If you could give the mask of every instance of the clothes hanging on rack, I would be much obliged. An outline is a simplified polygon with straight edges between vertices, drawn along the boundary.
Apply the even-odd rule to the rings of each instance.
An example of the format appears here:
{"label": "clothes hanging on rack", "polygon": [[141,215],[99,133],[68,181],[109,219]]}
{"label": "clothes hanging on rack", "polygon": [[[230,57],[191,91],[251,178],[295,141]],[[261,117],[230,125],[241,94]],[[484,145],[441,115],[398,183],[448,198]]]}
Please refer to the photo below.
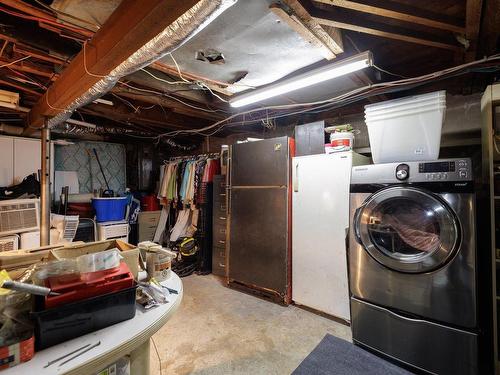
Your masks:
{"label": "clothes hanging on rack", "polygon": [[180,208],[187,206],[199,204],[202,200],[203,192],[203,185],[212,181],[214,175],[220,173],[220,166],[219,159],[211,158],[203,155],[198,157],[179,158],[166,162],[162,168],[160,187],[158,193],[158,198],[166,200],[169,203],[173,201],[177,203]]}
{"label": "clothes hanging on rack", "polygon": [[189,209],[185,209],[180,211],[178,215],[177,220],[172,230],[170,237],[170,241],[174,242],[184,235],[190,223],[190,218],[191,210]]}

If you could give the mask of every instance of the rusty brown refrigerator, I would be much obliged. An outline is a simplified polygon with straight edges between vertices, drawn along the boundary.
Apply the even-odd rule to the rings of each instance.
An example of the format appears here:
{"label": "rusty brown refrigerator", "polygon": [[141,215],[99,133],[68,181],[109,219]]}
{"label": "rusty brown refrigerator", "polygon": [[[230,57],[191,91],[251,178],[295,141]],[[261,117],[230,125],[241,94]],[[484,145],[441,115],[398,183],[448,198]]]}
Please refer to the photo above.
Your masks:
{"label": "rusty brown refrigerator", "polygon": [[242,287],[257,292],[278,302],[288,304],[291,299],[291,207],[290,169],[294,148],[293,139],[285,136],[258,141],[232,145],[230,155],[229,196],[229,234],[228,281],[230,285]]}

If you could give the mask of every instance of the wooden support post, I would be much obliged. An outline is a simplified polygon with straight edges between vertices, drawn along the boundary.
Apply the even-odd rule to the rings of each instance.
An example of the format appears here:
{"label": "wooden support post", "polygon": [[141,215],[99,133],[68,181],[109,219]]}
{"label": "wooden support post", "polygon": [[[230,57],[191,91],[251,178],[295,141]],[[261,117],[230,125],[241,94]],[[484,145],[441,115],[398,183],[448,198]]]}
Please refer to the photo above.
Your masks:
{"label": "wooden support post", "polygon": [[47,125],[47,121],[45,121],[45,125],[41,131],[41,157],[40,196],[40,246],[46,246],[50,244],[50,217],[51,205],[50,182],[50,172],[51,174],[50,165],[50,130]]}

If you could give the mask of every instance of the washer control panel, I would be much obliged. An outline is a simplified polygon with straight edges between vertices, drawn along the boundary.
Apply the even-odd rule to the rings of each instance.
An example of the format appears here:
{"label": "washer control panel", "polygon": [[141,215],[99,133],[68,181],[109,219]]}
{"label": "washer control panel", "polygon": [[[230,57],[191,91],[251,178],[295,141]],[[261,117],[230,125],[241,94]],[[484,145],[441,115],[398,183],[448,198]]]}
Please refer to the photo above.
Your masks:
{"label": "washer control panel", "polygon": [[471,180],[471,164],[470,159],[453,159],[455,160],[450,160],[431,162],[422,162],[418,163],[418,170],[421,181],[423,179],[427,181],[444,181]]}
{"label": "washer control panel", "polygon": [[467,158],[451,158],[449,159],[441,159],[433,161],[410,161],[356,166],[352,168],[351,179],[351,185],[376,184],[407,184],[426,182],[448,184],[459,186],[467,185],[468,182],[473,181],[473,172],[471,159]]}

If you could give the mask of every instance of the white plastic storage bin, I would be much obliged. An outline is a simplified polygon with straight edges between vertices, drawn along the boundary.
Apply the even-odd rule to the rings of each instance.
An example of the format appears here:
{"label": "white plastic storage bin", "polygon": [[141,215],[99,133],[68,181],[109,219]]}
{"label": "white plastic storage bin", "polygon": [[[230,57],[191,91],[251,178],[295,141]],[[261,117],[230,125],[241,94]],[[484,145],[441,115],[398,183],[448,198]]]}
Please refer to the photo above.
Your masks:
{"label": "white plastic storage bin", "polygon": [[365,119],[368,131],[372,155],[374,163],[384,163],[404,161],[422,161],[438,159],[439,155],[442,125],[444,121],[446,106],[446,91],[438,91],[432,93],[408,97],[365,106]]}

